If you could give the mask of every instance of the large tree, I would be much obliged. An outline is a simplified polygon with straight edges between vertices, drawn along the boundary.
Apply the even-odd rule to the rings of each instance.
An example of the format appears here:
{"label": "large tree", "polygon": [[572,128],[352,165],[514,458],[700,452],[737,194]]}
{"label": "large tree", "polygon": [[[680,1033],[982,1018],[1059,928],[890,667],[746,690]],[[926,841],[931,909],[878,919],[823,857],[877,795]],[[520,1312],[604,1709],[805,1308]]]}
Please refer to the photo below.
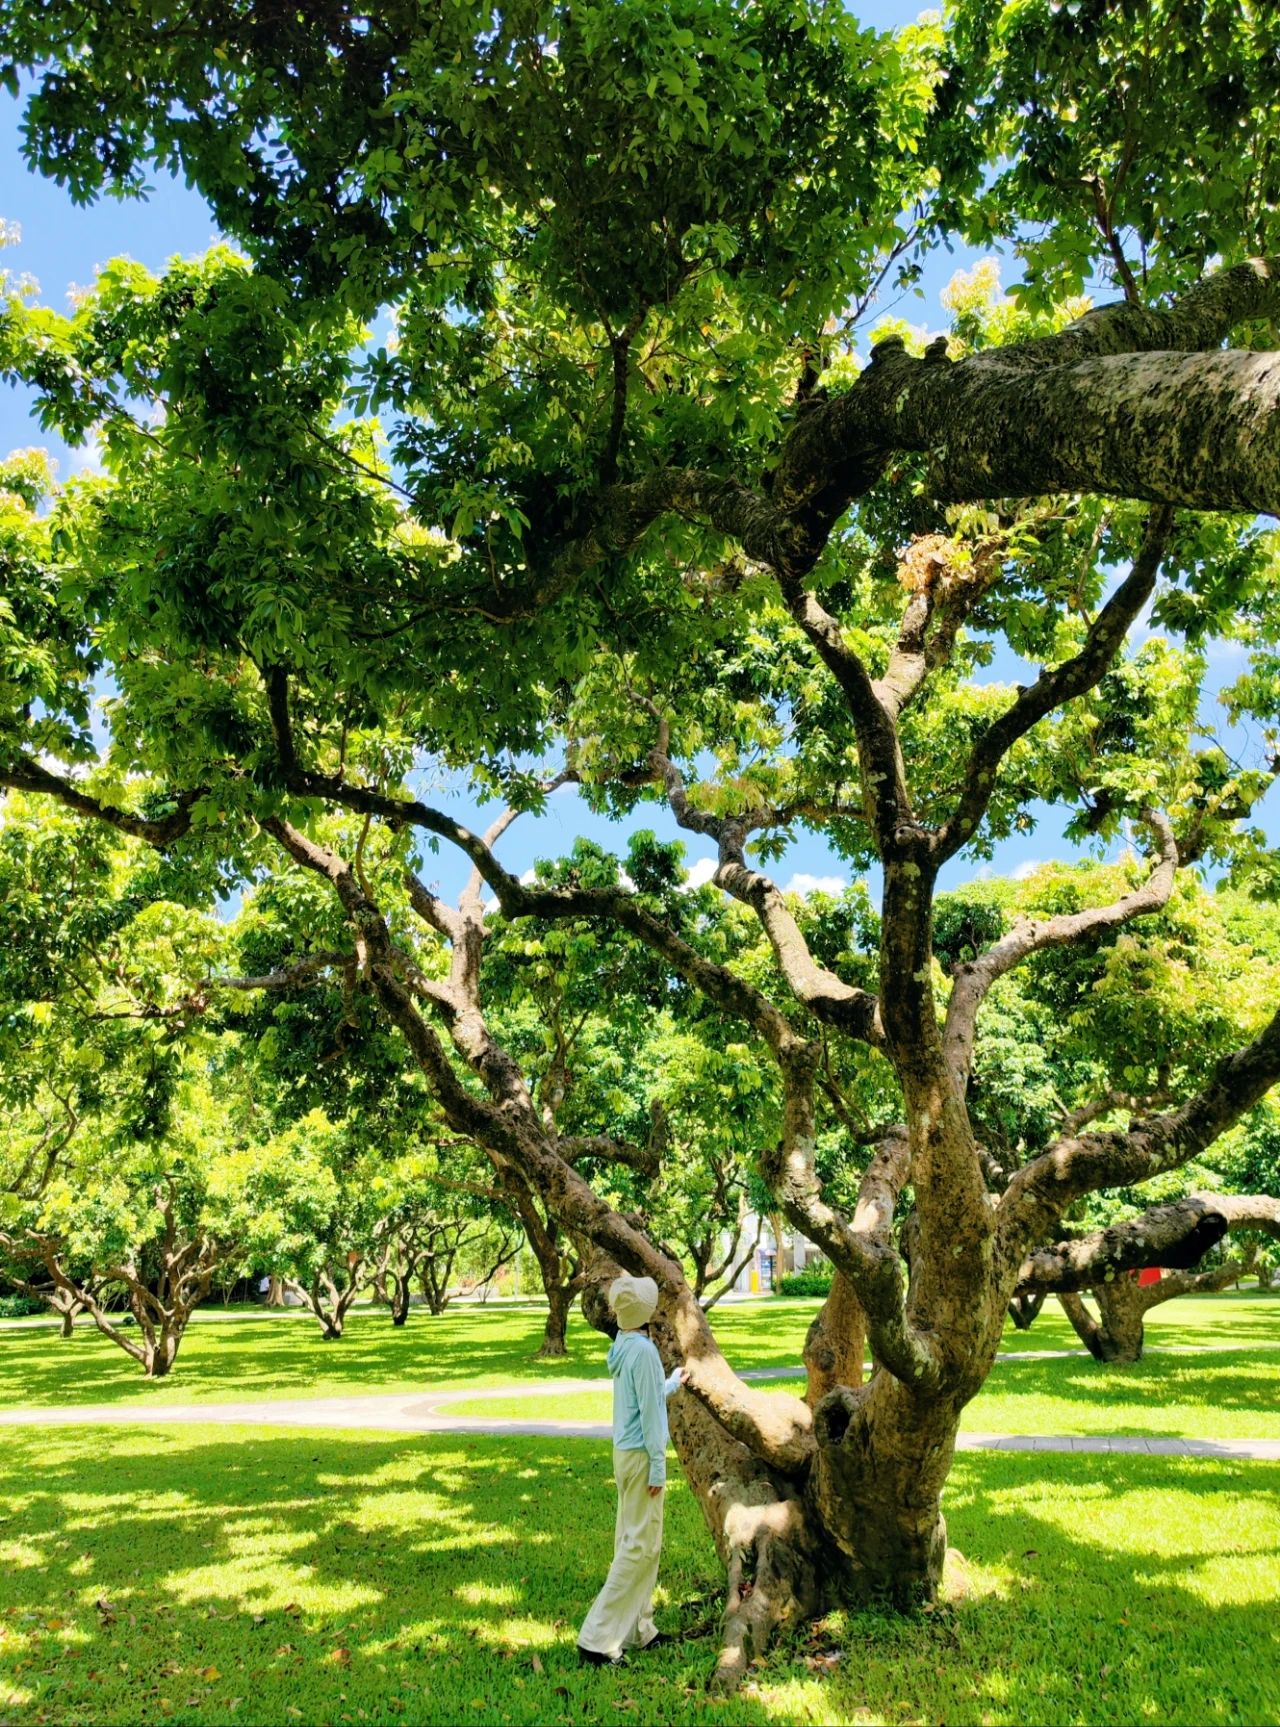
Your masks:
{"label": "large tree", "polygon": [[[252,258],[175,266],[160,280],[114,265],[68,319],[15,300],[0,330],[0,361],[72,442],[97,427],[111,479],[72,486],[51,515],[16,512],[0,782],[229,871],[324,885],[344,923],[337,949],[292,956],[358,977],[425,1077],[453,1129],[517,1173],[566,1232],[660,1284],[659,1343],[690,1368],[672,1434],[729,1572],[722,1679],[734,1681],[778,1622],[872,1591],[910,1602],[936,1588],[946,1545],[940,1503],[961,1410],[988,1373],[1014,1291],[1072,1288],[1213,1244],[1229,1222],[1213,1197],[1056,1241],[1063,1213],[1092,1191],[1139,1186],[1196,1158],[1280,1079],[1280,1017],[1267,1002],[1241,1044],[1149,1108],[1115,1101],[1012,1165],[983,1146],[967,1096],[984,1007],[1002,978],[1037,952],[1096,939],[1165,905],[1180,870],[1206,858],[1275,878],[1262,838],[1244,825],[1273,772],[1195,741],[1207,645],[1229,636],[1254,657],[1232,700],[1268,727],[1277,715],[1272,542],[1249,517],[1280,508],[1277,34],[1270,10],[1216,0],[1118,7],[961,0],[947,20],[877,37],[833,2],[429,6],[130,5],[18,0],[0,25],[0,54],[33,71],[28,147],[79,196],[141,188],[150,162],[181,166]],[[838,1275],[813,1336],[806,1403],[755,1393],[730,1371],[679,1264],[607,1187],[619,1145],[559,1131],[495,1027],[483,886],[507,918],[620,930],[769,1053],[782,1110],[759,1170],[784,1215],[830,1257]],[[716,883],[759,922],[766,958],[700,931],[660,860],[527,883],[410,776],[433,760],[467,768],[477,789],[534,806],[560,772],[618,816],[653,796],[717,851]],[[932,914],[939,871],[1031,821],[1036,799],[1067,805],[1103,841],[1133,822],[1150,860],[1115,898],[1017,922],[942,975]],[[930,245],[1011,236],[1024,266],[1015,304],[958,286],[949,341],[864,324],[877,285],[912,281]],[[880,874],[875,956],[801,920],[768,867],[801,824]],[[891,1105],[854,1191],[818,1157],[849,1071]],[[446,841],[475,871],[461,908],[432,889],[427,848]],[[1028,665],[1016,687],[980,680],[995,638]],[[111,676],[107,745],[87,727],[86,687]],[[361,321],[391,306],[397,341],[377,348]],[[1104,304],[1071,303],[1101,271]],[[1166,638],[1125,646],[1149,615]]]}

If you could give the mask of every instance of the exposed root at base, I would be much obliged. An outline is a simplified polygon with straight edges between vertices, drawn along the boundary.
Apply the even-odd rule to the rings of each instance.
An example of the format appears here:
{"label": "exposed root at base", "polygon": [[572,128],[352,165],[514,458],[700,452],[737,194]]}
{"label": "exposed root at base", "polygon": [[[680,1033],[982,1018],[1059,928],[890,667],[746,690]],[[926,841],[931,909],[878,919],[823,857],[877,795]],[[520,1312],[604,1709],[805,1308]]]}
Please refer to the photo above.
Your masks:
{"label": "exposed root at base", "polygon": [[819,1596],[815,1566],[808,1545],[801,1507],[795,1500],[777,1500],[772,1503],[736,1506],[727,1521],[726,1534],[731,1540],[727,1598],[723,1624],[721,1648],[709,1689],[719,1694],[731,1693],[742,1683],[756,1657],[764,1653],[776,1634],[817,1611]]}

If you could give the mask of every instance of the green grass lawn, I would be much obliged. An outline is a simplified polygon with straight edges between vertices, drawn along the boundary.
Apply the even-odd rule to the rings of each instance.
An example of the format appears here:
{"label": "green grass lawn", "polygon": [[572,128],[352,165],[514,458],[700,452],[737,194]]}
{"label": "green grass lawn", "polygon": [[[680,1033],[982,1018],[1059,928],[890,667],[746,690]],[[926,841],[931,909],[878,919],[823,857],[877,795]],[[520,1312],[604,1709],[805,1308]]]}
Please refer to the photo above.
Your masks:
{"label": "green grass lawn", "polygon": [[[1261,1341],[1280,1345],[1280,1291],[1261,1291],[1255,1284],[1206,1296],[1183,1297],[1155,1308],[1147,1315],[1146,1344],[1157,1349],[1208,1346],[1240,1346]],[[1011,1352],[1081,1348],[1080,1342],[1055,1299],[1050,1298],[1029,1331],[1019,1332],[1010,1322],[1006,1326],[1002,1348]]]}
{"label": "green grass lawn", "polygon": [[[1187,1438],[1280,1439],[1280,1357],[1261,1352],[1227,1351],[1209,1356],[1152,1356],[1130,1367],[1103,1367],[1089,1359],[999,1363],[981,1392],[964,1411],[961,1424],[966,1431],[1039,1435],[1145,1434]],[[603,1388],[598,1392],[470,1399],[448,1405],[451,1415],[530,1420],[610,1421],[611,1393]],[[803,1380],[762,1381],[757,1388],[796,1397],[803,1395]]]}
{"label": "green grass lawn", "polygon": [[[194,1427],[7,1432],[0,1475],[0,1721],[19,1723],[249,1722],[710,1723],[1259,1723],[1280,1717],[1280,1623],[1273,1605],[1280,1557],[1280,1466],[1168,1459],[976,1454],[958,1459],[946,1496],[951,1543],[946,1605],[916,1621],[834,1616],[812,1638],[777,1649],[748,1691],[728,1704],[709,1702],[703,1688],[715,1651],[710,1635],[635,1662],[621,1675],[578,1669],[574,1631],[609,1562],[614,1514],[603,1447],[587,1442],[291,1432],[272,1434]],[[715,1617],[721,1582],[696,1504],[680,1481],[671,1486],[659,1620],[687,1629]]]}
{"label": "green grass lawn", "polygon": [[[0,1403],[14,1405],[85,1403],[163,1403],[392,1393],[409,1388],[457,1388],[604,1375],[604,1341],[575,1313],[569,1326],[567,1357],[551,1362],[534,1361],[544,1321],[540,1309],[465,1307],[435,1317],[416,1310],[402,1331],[392,1327],[385,1310],[356,1311],[342,1340],[326,1344],[310,1319],[259,1313],[221,1323],[197,1323],[189,1330],[170,1378],[149,1384],[133,1361],[91,1328],[80,1327],[66,1342],[48,1327],[26,1326],[0,1331]],[[1280,1296],[1247,1291],[1174,1301],[1155,1311],[1147,1331],[1151,1346],[1280,1342]],[[790,1366],[797,1363],[817,1301],[776,1299],[718,1307],[712,1317],[717,1336],[736,1367]],[[1004,1346],[1011,1350],[1069,1348],[1078,1342],[1059,1313],[1046,1310],[1029,1333],[1007,1332]]]}

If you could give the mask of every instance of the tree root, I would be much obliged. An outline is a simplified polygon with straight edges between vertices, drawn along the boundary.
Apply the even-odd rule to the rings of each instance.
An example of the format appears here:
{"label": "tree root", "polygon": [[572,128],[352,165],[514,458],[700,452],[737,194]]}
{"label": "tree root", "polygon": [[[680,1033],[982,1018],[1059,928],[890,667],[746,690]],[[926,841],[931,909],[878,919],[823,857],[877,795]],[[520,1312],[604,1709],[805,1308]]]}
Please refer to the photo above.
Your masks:
{"label": "tree root", "polygon": [[759,1504],[736,1505],[726,1519],[725,1532],[729,1541],[728,1592],[723,1623],[721,1647],[710,1688],[719,1695],[735,1691],[749,1671],[753,1660],[763,1653],[778,1632],[819,1610],[819,1590],[816,1568],[800,1502],[790,1498]]}

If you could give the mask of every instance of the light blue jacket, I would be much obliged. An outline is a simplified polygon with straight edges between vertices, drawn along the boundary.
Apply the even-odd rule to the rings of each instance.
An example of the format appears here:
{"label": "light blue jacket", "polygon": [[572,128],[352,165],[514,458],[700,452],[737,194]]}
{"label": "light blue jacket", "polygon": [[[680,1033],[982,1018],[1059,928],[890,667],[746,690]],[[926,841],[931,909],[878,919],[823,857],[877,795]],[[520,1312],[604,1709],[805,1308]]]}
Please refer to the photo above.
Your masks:
{"label": "light blue jacket", "polygon": [[664,1379],[659,1354],[653,1342],[640,1332],[620,1331],[609,1349],[606,1362],[614,1382],[613,1441],[615,1448],[646,1451],[649,1457],[649,1486],[662,1486],[666,1480],[666,1450],[668,1439],[666,1400],[680,1385],[678,1369]]}

